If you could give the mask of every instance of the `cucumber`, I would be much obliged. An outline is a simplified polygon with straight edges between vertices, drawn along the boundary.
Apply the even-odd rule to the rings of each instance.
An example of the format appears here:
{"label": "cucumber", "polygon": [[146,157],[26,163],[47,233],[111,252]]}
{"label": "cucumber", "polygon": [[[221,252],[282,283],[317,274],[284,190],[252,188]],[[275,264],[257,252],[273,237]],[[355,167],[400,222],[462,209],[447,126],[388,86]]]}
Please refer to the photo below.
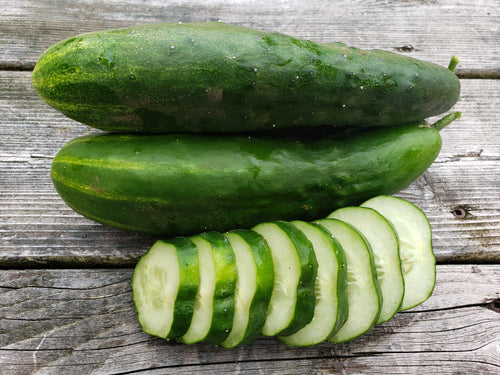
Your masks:
{"label": "cucumber", "polygon": [[55,188],[64,201],[77,212],[96,221],[125,230],[160,236],[164,238],[193,234],[213,230],[223,232],[237,228],[248,229],[262,222],[278,220],[302,220],[309,221],[326,216],[336,208],[358,204],[374,196],[392,194],[408,186],[431,165],[440,151],[441,138],[437,129],[425,122],[395,127],[303,138],[285,137],[275,138],[267,136],[170,134],[164,135],[100,134],[74,139],[62,148],[53,160],[51,174]]}
{"label": "cucumber", "polygon": [[391,224],[381,215],[376,211],[372,209],[364,207],[347,207],[336,210],[327,217],[341,220],[351,225],[359,231],[369,243],[373,253],[377,277],[382,295],[383,302],[379,318],[375,324],[380,324],[389,320],[398,312],[402,303],[405,290],[404,281],[399,251],[398,239]]}
{"label": "cucumber", "polygon": [[416,121],[445,112],[456,103],[460,92],[460,82],[451,69],[392,52],[377,50],[363,51],[340,43],[324,44],[301,40],[274,32],[265,32],[218,22],[176,24],[168,23],[137,26],[121,29],[97,31],[76,36],[55,44],[40,56],[32,75],[33,86],[43,100],[72,119],[102,130],[126,132],[232,132],[330,124],[340,126],[387,126]]}
{"label": "cucumber", "polygon": [[225,348],[231,348],[251,343],[260,335],[267,316],[267,310],[273,288],[274,278],[273,263],[269,247],[262,236],[253,231],[247,230],[234,230],[224,234],[229,241],[235,253],[238,276],[236,285],[234,317],[231,331],[228,336],[220,345]]}
{"label": "cucumber", "polygon": [[338,241],[344,250],[346,258],[347,270],[347,282],[348,308],[349,314],[346,322],[338,331],[328,338],[327,342],[340,343],[348,341],[358,337],[372,328],[378,320],[383,301],[376,274],[372,251],[369,245],[358,231],[348,224],[339,220],[326,218],[316,222],[325,227]]}
{"label": "cucumber", "polygon": [[345,255],[340,245],[325,228],[319,225],[302,221],[293,221],[292,224],[304,233],[311,242],[318,262],[318,269],[315,283],[316,303],[314,309],[314,317],[310,323],[292,335],[278,337],[281,341],[290,346],[308,346],[320,343],[339,330],[345,322],[348,316],[346,265]]}
{"label": "cucumber", "polygon": [[379,196],[369,200],[362,204],[363,207],[369,207],[378,211],[391,222],[398,236],[400,245],[400,254],[402,262],[405,287],[405,291],[403,300],[401,310],[407,310],[420,304],[429,298],[434,288],[436,277],[436,261],[432,247],[432,236],[430,224],[426,216],[422,210],[413,204],[403,199],[390,196]]}
{"label": "cucumber", "polygon": [[267,336],[282,335],[286,336],[295,333],[309,323],[313,319],[315,302],[315,282],[318,266],[313,247],[311,243],[304,234],[288,222],[278,221],[274,222],[262,223],[252,229],[263,236],[269,246],[272,256],[274,271],[274,282],[266,320],[262,330],[263,334]]}
{"label": "cucumber", "polygon": [[133,299],[139,322],[146,333],[168,339],[177,337],[183,334],[188,330],[193,314],[195,297],[197,293],[199,283],[198,262],[198,251],[195,245],[187,238],[176,238],[168,241],[156,241],[147,253],[142,256],[135,268],[132,279]]}
{"label": "cucumber", "polygon": [[227,338],[232,327],[234,312],[234,297],[237,278],[237,271],[235,258],[233,250],[227,239],[220,232],[210,231],[191,237],[191,241],[198,247],[199,257],[199,268],[200,280],[198,292],[196,296],[194,311],[190,327],[184,335],[180,337],[179,341],[190,344],[202,341],[218,345]]}

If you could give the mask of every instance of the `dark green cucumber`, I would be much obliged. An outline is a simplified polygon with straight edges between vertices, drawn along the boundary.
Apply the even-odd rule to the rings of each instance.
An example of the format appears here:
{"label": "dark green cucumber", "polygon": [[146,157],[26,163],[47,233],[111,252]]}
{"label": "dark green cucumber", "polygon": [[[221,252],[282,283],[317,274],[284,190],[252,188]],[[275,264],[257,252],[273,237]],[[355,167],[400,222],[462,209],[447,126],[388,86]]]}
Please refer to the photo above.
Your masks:
{"label": "dark green cucumber", "polygon": [[265,323],[274,282],[274,273],[272,257],[267,243],[262,236],[252,230],[234,230],[224,234],[228,239],[235,253],[238,276],[236,287],[233,325],[230,334],[220,345],[225,348],[230,348],[251,343],[261,334],[262,328]]}
{"label": "dark green cucumber", "polygon": [[99,129],[115,131],[168,132],[229,132],[330,124],[335,125],[374,126],[392,125],[416,121],[445,112],[455,104],[459,96],[460,84],[452,69],[391,52],[378,50],[363,51],[340,43],[322,44],[299,39],[273,32],[267,32],[216,22],[193,24],[152,24],[123,29],[93,32],[77,36],[53,45],[40,57],[33,72],[32,81],[36,92],[49,104],[71,118]]}
{"label": "dark green cucumber", "polygon": [[198,259],[198,251],[195,245],[187,238],[175,238],[168,241],[157,241],[146,254],[142,256],[135,268],[132,280],[133,299],[139,322],[146,333],[164,338],[175,338],[185,333],[188,329],[192,319],[194,308],[194,302],[197,294],[199,282]]}
{"label": "dark green cucumber", "polygon": [[234,135],[133,135],[107,134],[77,138],[62,148],[52,163],[52,179],[57,190],[64,201],[76,211],[94,220],[125,230],[165,236],[175,236],[198,233],[210,230],[226,231],[236,228],[249,228],[261,222],[276,220],[312,220],[326,216],[336,208],[358,204],[377,195],[394,193],[406,187],[429,167],[440,151],[441,143],[439,132],[430,125],[419,124],[366,130],[343,136],[330,135],[320,138],[295,139]]}

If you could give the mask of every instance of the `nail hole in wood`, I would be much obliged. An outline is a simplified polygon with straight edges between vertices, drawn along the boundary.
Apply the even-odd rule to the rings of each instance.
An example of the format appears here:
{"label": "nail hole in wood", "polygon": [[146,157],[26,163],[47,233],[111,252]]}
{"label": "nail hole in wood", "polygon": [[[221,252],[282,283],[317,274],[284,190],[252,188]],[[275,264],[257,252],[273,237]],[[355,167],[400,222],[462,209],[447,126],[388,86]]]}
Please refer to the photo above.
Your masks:
{"label": "nail hole in wood", "polygon": [[467,215],[467,211],[462,207],[457,207],[453,209],[452,212],[455,217],[461,219],[465,218]]}
{"label": "nail hole in wood", "polygon": [[488,306],[493,311],[497,313],[500,313],[500,299],[496,299],[496,300],[491,301]]}

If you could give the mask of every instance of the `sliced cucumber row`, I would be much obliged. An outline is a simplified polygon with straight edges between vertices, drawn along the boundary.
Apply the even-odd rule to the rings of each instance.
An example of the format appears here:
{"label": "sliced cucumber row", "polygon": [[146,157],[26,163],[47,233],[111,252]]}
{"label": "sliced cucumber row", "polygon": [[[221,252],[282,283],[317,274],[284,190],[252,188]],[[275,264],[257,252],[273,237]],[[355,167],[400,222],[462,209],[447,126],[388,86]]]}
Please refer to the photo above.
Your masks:
{"label": "sliced cucumber row", "polygon": [[431,295],[435,281],[435,258],[432,250],[430,226],[423,212],[412,204],[402,199],[388,196],[380,196],[369,200],[358,207],[348,207],[337,210],[326,218],[314,222],[294,221],[290,222],[278,221],[259,224],[253,228],[222,233],[213,231],[193,236],[158,241],[142,256],[135,269],[132,281],[133,297],[139,322],[146,333],[168,339],[174,339],[187,344],[206,342],[228,348],[249,344],[261,335],[276,336],[284,343],[291,346],[309,346],[322,342],[341,343],[358,337],[376,325],[388,321],[399,311],[411,308],[425,301]]}

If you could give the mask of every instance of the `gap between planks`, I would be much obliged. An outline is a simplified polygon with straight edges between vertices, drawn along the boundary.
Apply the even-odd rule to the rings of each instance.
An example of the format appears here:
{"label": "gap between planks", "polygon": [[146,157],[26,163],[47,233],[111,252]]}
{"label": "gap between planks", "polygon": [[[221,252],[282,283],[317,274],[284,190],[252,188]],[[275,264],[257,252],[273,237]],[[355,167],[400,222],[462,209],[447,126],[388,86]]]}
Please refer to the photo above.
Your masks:
{"label": "gap between planks", "polygon": [[[500,68],[484,69],[463,69],[457,68],[455,72],[459,79],[500,79]],[[35,66],[35,62],[26,63],[20,62],[18,63],[0,63],[0,71],[32,71]]]}

